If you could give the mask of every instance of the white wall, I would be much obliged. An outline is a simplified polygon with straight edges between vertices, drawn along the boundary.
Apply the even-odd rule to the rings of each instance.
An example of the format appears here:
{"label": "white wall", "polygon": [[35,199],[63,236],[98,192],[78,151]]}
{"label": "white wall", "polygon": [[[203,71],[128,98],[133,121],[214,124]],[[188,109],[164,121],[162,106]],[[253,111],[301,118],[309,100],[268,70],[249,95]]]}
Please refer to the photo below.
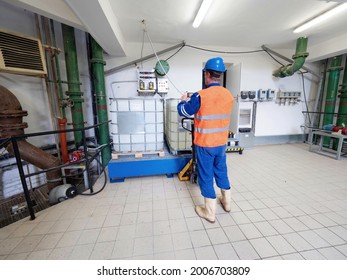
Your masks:
{"label": "white wall", "polygon": [[[291,77],[281,79],[272,77],[272,72],[280,66],[264,52],[248,54],[218,54],[185,47],[169,60],[170,68],[168,75],[170,82],[170,90],[166,98],[179,98],[183,91],[195,91],[201,89],[201,69],[205,61],[214,56],[221,55],[227,63],[242,63],[241,84],[241,90],[254,90],[262,88],[270,88],[291,91],[302,91],[302,84],[301,77],[296,74]],[[53,123],[50,117],[48,102],[44,81],[40,78],[20,76],[12,74],[0,73],[0,83],[13,92],[22,104],[23,110],[27,110],[29,114],[25,119],[29,126],[26,133],[53,129]],[[259,103],[257,110],[257,121],[256,134],[260,136],[271,135],[296,134],[301,132],[300,127],[305,121],[301,112],[305,108],[304,104],[284,108],[274,103]],[[35,17],[32,13],[13,7],[5,3],[1,3],[1,9],[0,26],[9,30],[36,37]],[[106,77],[106,88],[108,97],[137,97],[137,78],[136,65]],[[90,87],[85,36],[84,32],[76,30],[76,41],[78,52],[78,58],[81,86],[81,90],[84,94],[84,116],[88,126],[93,123]],[[126,47],[129,56],[125,58],[104,57],[107,63],[105,70],[110,69],[141,57],[142,43],[128,43]],[[307,97],[310,105],[315,96],[317,85],[306,78],[305,82]],[[63,50],[63,44],[60,23],[55,23],[57,46]],[[156,65],[156,57],[138,64],[137,67],[152,68]],[[198,46],[204,48],[225,51],[243,51],[230,47],[206,46]],[[64,55],[62,52],[59,57],[62,79],[66,81]],[[52,142],[52,138],[46,136],[45,140],[30,139],[33,144],[40,145]],[[143,56],[154,53],[150,44],[146,42],[143,47]],[[155,44],[154,47],[157,52],[172,46]],[[177,50],[173,50],[160,56],[160,59],[166,59]],[[69,107],[66,111],[70,122],[71,118]],[[63,85],[65,92],[68,86]],[[15,20],[21,17],[21,21]]]}
{"label": "white wall", "polygon": [[[195,92],[201,88],[202,81],[201,70],[205,61],[210,58],[216,56],[222,56],[226,63],[235,64],[241,63],[241,90],[273,89],[285,91],[303,91],[302,77],[298,74],[284,78],[277,78],[272,76],[272,72],[281,66],[264,52],[245,54],[221,54],[202,51],[187,47],[184,47],[181,51],[169,60],[170,68],[168,74],[170,81],[170,89],[167,98],[180,98],[180,92],[189,91]],[[257,106],[256,127],[256,136],[266,136],[300,134],[303,132],[301,127],[305,122],[305,116],[301,113],[306,110],[306,106],[303,100],[296,105],[286,106],[280,105],[273,102],[258,102]],[[134,65],[106,77],[107,92],[109,97],[118,98],[137,97],[137,67],[152,68],[155,66],[157,60],[154,58],[137,65]],[[129,44],[127,49],[130,56],[126,58],[118,59],[108,58],[106,68],[111,69],[135,60],[140,58],[142,44],[137,44]],[[312,107],[318,86],[317,82],[313,79],[311,74],[305,74],[305,89],[308,105]],[[233,48],[229,48],[214,46],[206,46],[204,48],[223,51],[233,51]],[[144,45],[143,57],[153,53],[152,47],[148,44]],[[170,47],[169,45],[155,45],[154,47],[157,52]],[[168,53],[161,55],[158,59],[166,59],[177,50],[173,50]],[[234,49],[234,51],[240,51],[240,49]]]}

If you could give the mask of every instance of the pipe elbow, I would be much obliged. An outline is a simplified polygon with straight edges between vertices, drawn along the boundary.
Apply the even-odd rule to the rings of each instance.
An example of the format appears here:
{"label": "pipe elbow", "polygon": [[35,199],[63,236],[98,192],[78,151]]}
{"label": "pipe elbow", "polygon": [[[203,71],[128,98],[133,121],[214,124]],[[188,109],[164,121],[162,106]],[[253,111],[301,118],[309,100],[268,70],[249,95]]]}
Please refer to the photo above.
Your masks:
{"label": "pipe elbow", "polygon": [[299,57],[295,59],[293,63],[282,67],[276,71],[275,71],[273,75],[276,77],[280,77],[282,78],[286,77],[291,76],[296,72],[301,69],[301,68],[304,64],[305,60],[305,57]]}
{"label": "pipe elbow", "polygon": [[281,67],[275,71],[273,72],[273,76],[282,78],[287,77],[292,75],[296,72],[301,69],[305,62],[306,57],[310,54],[306,52],[307,46],[307,38],[305,37],[299,37],[297,41],[296,52],[293,56],[292,58],[294,59],[293,63]]}

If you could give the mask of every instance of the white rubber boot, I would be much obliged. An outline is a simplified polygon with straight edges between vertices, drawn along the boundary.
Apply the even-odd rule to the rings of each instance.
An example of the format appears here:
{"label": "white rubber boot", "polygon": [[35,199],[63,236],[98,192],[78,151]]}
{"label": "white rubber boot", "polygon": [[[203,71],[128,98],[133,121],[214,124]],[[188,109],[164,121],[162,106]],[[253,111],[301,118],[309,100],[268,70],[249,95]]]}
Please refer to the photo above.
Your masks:
{"label": "white rubber boot", "polygon": [[230,189],[228,190],[221,189],[222,196],[220,200],[223,208],[225,212],[230,212],[231,210],[231,193]]}
{"label": "white rubber boot", "polygon": [[205,198],[205,207],[200,206],[196,206],[195,209],[196,213],[202,218],[203,218],[209,222],[212,223],[216,222],[215,221],[216,203],[216,199]]}

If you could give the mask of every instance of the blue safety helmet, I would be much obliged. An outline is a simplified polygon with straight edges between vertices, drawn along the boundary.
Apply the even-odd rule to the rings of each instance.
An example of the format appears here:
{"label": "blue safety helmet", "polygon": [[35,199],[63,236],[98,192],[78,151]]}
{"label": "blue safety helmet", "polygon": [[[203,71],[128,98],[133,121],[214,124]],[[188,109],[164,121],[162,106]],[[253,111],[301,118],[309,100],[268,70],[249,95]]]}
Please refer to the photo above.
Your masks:
{"label": "blue safety helmet", "polygon": [[225,65],[222,58],[220,57],[216,57],[208,60],[205,65],[204,70],[210,70],[218,72],[225,72],[226,70]]}

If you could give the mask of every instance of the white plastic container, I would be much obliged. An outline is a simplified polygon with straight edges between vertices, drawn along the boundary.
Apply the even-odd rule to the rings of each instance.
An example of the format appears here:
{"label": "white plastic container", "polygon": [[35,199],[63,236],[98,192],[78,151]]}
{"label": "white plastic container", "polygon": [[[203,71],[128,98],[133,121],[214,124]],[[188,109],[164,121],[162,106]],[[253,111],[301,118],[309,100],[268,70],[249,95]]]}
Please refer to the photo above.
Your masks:
{"label": "white plastic container", "polygon": [[175,155],[185,151],[191,151],[192,142],[191,133],[184,129],[182,127],[181,123],[182,117],[179,116],[177,110],[177,105],[181,100],[172,98],[165,100],[165,138],[171,153]]}
{"label": "white plastic container", "polygon": [[163,120],[164,108],[163,101],[160,99],[136,98],[110,98],[111,104],[110,108],[111,118],[111,134],[113,138],[113,149],[117,152],[130,152],[153,151],[159,151],[163,150],[164,142],[164,124]]}

